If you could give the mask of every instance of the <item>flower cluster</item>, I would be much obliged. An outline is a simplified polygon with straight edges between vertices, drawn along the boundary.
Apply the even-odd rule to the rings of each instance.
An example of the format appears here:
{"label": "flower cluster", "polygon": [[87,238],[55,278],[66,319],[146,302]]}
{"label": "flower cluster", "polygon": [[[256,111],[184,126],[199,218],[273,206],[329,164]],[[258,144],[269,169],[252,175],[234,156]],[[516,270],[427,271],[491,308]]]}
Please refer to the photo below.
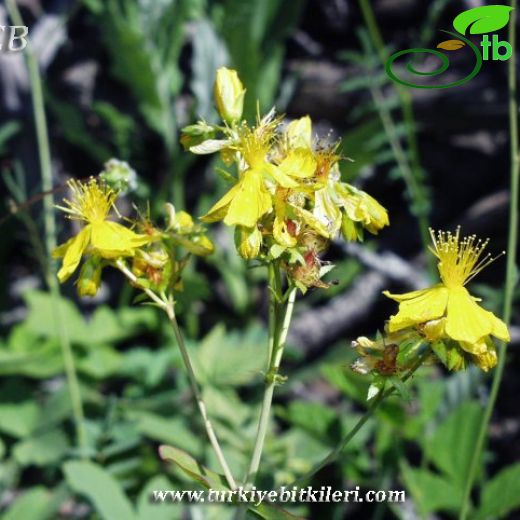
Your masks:
{"label": "flower cluster", "polygon": [[196,154],[219,153],[225,165],[236,167],[236,176],[226,171],[219,172],[232,183],[231,188],[210,209],[201,219],[205,222],[221,221],[235,228],[235,241],[238,252],[244,259],[258,259],[266,262],[278,259],[292,280],[302,291],[311,286],[325,286],[320,277],[330,268],[323,266],[319,256],[340,233],[348,240],[362,240],[364,230],[374,234],[389,223],[387,212],[372,196],[340,180],[338,145],[313,140],[311,119],[307,116],[284,125],[282,117],[277,117],[273,109],[263,117],[258,116],[254,127],[241,119],[245,91],[235,71],[221,67],[217,73],[215,88],[216,104],[224,125],[211,125],[202,121],[184,128],[181,142],[185,148]]}
{"label": "flower cluster", "polygon": [[471,295],[464,286],[495,259],[490,254],[482,255],[489,241],[478,240],[475,236],[461,237],[459,227],[455,233],[431,230],[433,245],[430,249],[438,260],[440,283],[428,288],[403,294],[395,294],[385,291],[385,295],[399,303],[399,311],[389,319],[385,329],[386,337],[384,341],[371,342],[365,338],[359,338],[353,345],[361,356],[352,368],[363,373],[371,372],[382,375],[391,370],[397,372],[406,368],[407,362],[400,366],[399,357],[402,349],[399,345],[393,364],[381,363],[387,353],[385,344],[428,344],[436,356],[451,370],[464,369],[470,361],[486,372],[497,364],[497,355],[492,336],[507,343],[511,339],[506,324],[492,313],[478,305],[480,299]]}
{"label": "flower cluster", "polygon": [[[82,296],[94,296],[98,291],[101,281],[102,269],[124,259],[130,259],[132,272],[139,286],[162,293],[181,289],[180,275],[188,256],[177,258],[179,245],[190,253],[203,256],[213,252],[213,245],[204,233],[204,229],[199,225],[195,225],[191,217],[185,212],[176,212],[172,205],[167,204],[168,222],[164,230],[155,227],[148,217],[142,217],[128,226],[114,220],[124,221],[115,206],[119,193],[116,188],[109,186],[106,174],[85,182],[70,180],[68,184],[72,194],[71,199],[64,199],[63,206],[56,206],[67,214],[68,218],[82,223],[81,231],[54,250],[53,257],[63,259],[58,275],[60,282],[64,282],[77,270],[83,257],[84,259],[77,282],[78,293]],[[121,180],[118,175],[117,186],[121,186]]]}

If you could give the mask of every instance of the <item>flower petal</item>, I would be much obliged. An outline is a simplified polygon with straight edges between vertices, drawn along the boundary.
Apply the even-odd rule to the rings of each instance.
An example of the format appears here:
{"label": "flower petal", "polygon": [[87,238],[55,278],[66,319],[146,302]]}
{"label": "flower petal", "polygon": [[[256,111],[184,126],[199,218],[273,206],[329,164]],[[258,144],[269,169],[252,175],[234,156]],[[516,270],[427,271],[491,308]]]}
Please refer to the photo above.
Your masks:
{"label": "flower petal", "polygon": [[416,298],[426,293],[432,289],[436,287],[440,287],[443,285],[439,284],[431,288],[427,288],[409,292],[401,294],[393,294],[388,291],[383,291],[384,295],[394,300],[395,301],[400,302]]}
{"label": "flower petal", "polygon": [[497,338],[505,342],[510,342],[510,334],[507,326],[502,320],[498,318],[492,313],[490,313],[493,327],[491,334]]}
{"label": "flower petal", "polygon": [[484,371],[486,372],[497,364],[497,356],[496,349],[492,341],[488,337],[487,345],[487,349],[484,353],[472,356],[475,364]]}
{"label": "flower petal", "polygon": [[244,173],[243,177],[238,183],[236,192],[230,204],[226,215],[223,222],[228,225],[240,225],[249,228],[253,228],[261,217],[272,209],[272,203],[271,196],[264,184],[262,173],[257,169],[250,169]]}
{"label": "flower petal", "polygon": [[261,167],[263,171],[272,177],[276,183],[280,186],[284,188],[294,188],[298,187],[298,183],[291,178],[284,170],[279,167],[269,163],[264,163]]}
{"label": "flower petal", "polygon": [[278,169],[287,175],[292,177],[303,178],[309,178],[314,174],[317,164],[310,149],[302,148],[298,148],[291,151],[278,166]]}
{"label": "flower petal", "polygon": [[118,223],[109,221],[103,221],[101,222],[92,224],[92,229],[91,242],[92,246],[101,257],[109,259],[117,258],[123,256],[133,256],[136,249],[148,243],[152,240],[152,236],[138,234]]}
{"label": "flower petal", "polygon": [[233,199],[240,190],[239,182],[232,187],[229,191],[225,193],[221,199],[219,199],[205,215],[201,217],[202,221],[207,223],[216,222],[224,219],[228,210],[230,204]]}
{"label": "flower petal", "polygon": [[488,336],[493,330],[494,325],[493,314],[485,310],[478,305],[464,287],[449,288],[449,295],[447,312],[446,333],[454,340],[466,342],[472,344],[477,344],[484,336]]}
{"label": "flower petal", "polygon": [[[88,246],[91,238],[91,226],[87,225],[74,237],[58,248],[58,250],[63,247],[67,246],[67,248],[64,252],[62,265],[57,275],[60,282],[63,283],[71,276],[78,266],[85,250]],[[64,251],[61,249],[60,253]]]}
{"label": "flower petal", "polygon": [[331,236],[335,236],[341,227],[342,219],[342,215],[340,210],[332,199],[328,188],[326,187],[315,192],[315,203],[313,211],[313,215],[327,228]]}
{"label": "flower petal", "polygon": [[[444,315],[448,301],[448,289],[441,285],[438,285],[429,289],[414,292],[403,295],[395,295],[385,294],[394,299],[401,297],[401,301],[398,313],[390,318],[388,325],[389,332],[393,332],[415,325],[424,323],[428,321],[440,318]],[[408,298],[402,298],[408,295]]]}
{"label": "flower petal", "polygon": [[330,238],[331,236],[328,230],[324,224],[315,216],[309,211],[298,206],[292,205],[291,204],[291,208],[297,216],[305,222],[305,224],[311,228],[319,234],[325,238]]}
{"label": "flower petal", "polygon": [[312,123],[309,116],[305,116],[296,120],[294,120],[288,124],[285,131],[288,141],[288,143],[291,148],[303,147],[311,149],[312,143]]}

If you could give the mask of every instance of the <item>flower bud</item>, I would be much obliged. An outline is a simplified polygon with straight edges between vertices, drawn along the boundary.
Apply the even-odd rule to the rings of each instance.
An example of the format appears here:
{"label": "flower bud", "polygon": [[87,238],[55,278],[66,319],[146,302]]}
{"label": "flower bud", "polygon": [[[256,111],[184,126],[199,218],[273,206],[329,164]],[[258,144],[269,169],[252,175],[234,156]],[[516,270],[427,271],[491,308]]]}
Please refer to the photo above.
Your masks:
{"label": "flower bud", "polygon": [[256,258],[258,256],[262,242],[262,235],[260,231],[256,226],[252,228],[247,228],[243,226],[237,226],[235,230],[235,244],[239,253],[243,258],[248,260]]}
{"label": "flower bud", "polygon": [[285,132],[288,141],[288,145],[292,148],[305,148],[310,149],[312,145],[312,123],[309,116],[306,116],[292,121],[286,126]]}
{"label": "flower bud", "polygon": [[341,229],[343,237],[348,241],[363,241],[363,228],[357,223],[352,220],[345,212],[342,216]]}
{"label": "flower bud", "polygon": [[492,341],[488,338],[485,342],[487,347],[487,350],[481,354],[473,355],[472,358],[475,364],[485,372],[497,365],[497,355],[495,347]]}
{"label": "flower bud", "polygon": [[137,175],[136,173],[127,162],[116,159],[110,159],[104,166],[104,170],[99,175],[100,179],[109,187],[116,192],[125,193],[137,190]]}
{"label": "flower bud", "polygon": [[215,101],[220,115],[226,122],[231,123],[238,121],[242,116],[245,91],[236,71],[225,67],[222,67],[217,70],[214,91]]}
{"label": "flower bud", "polygon": [[100,259],[95,257],[89,257],[83,265],[81,269],[80,274],[76,283],[78,295],[82,297],[87,296],[92,297],[96,295],[101,283],[102,264]]}

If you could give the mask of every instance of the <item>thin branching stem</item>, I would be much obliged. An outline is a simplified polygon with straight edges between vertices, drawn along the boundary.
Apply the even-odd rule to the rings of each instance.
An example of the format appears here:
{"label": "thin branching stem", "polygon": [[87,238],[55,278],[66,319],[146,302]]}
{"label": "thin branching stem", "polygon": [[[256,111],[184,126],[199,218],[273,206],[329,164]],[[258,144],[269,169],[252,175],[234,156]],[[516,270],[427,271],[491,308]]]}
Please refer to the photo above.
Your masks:
{"label": "thin branching stem", "polygon": [[[61,306],[59,285],[55,273],[55,268],[52,259],[52,252],[56,246],[56,227],[54,215],[54,202],[52,192],[53,187],[51,158],[41,79],[38,64],[29,41],[24,51],[29,75],[31,94],[41,173],[42,190],[48,194],[43,200],[44,225],[45,233],[46,262],[44,270],[44,276],[50,291],[54,319],[62,354],[71,403],[78,446],[82,456],[86,456],[87,444],[82,400],[71,346],[64,319],[60,311]],[[22,17],[14,0],[6,0],[6,6],[10,17],[16,25],[25,26]]]}
{"label": "thin branching stem", "polygon": [[[516,14],[517,0],[512,0],[510,5],[513,9],[509,23],[509,42],[514,50],[508,64],[509,123],[510,131],[510,202],[506,273],[503,307],[503,317],[506,324],[510,323],[512,311],[514,291],[517,279],[516,255],[518,239],[519,172],[518,117],[516,66],[516,56],[515,52],[516,42]],[[477,474],[491,418],[498,394],[503,375],[506,359],[506,343],[500,342],[498,350],[498,363],[494,373],[491,389],[478,434],[476,445],[473,453],[464,492],[462,507],[459,516],[459,520],[467,520],[471,505],[471,493]]]}
{"label": "thin branching stem", "polygon": [[141,285],[135,275],[130,271],[122,260],[118,260],[115,264],[118,269],[123,273],[132,284],[144,292],[159,308],[165,312],[169,319],[173,329],[175,336],[187,373],[189,382],[200,412],[207,435],[229,486],[232,490],[236,488],[236,483],[216,436],[212,423],[208,415],[205,403],[202,396],[185,343],[176,318],[173,301],[164,300],[151,290]]}
{"label": "thin branching stem", "polygon": [[[420,154],[417,140],[415,119],[413,109],[412,98],[409,91],[401,85],[396,84],[395,88],[400,101],[402,115],[405,126],[409,153],[406,154],[401,144],[393,118],[389,110],[384,103],[384,97],[379,87],[371,87],[371,93],[379,114],[397,164],[407,188],[408,193],[413,205],[413,212],[417,219],[421,240],[425,248],[430,243],[427,193],[422,181],[423,175],[420,159]],[[384,42],[371,5],[370,0],[358,0],[367,29],[370,36],[371,44],[375,47],[380,61],[384,65],[388,57],[386,51]],[[430,275],[434,275],[436,271],[434,262],[428,257],[428,268]]]}
{"label": "thin branching stem", "polygon": [[[370,406],[363,415],[348,433],[343,438],[335,448],[324,458],[319,462],[308,472],[287,486],[289,489],[293,486],[297,486],[310,479],[319,471],[328,465],[336,461],[349,443],[357,434],[383,401],[388,397],[394,393],[396,387],[392,387],[383,392],[379,392],[372,402]],[[405,382],[415,374],[416,370],[420,367],[431,352],[429,348],[420,355],[417,361],[402,378],[402,381]]]}

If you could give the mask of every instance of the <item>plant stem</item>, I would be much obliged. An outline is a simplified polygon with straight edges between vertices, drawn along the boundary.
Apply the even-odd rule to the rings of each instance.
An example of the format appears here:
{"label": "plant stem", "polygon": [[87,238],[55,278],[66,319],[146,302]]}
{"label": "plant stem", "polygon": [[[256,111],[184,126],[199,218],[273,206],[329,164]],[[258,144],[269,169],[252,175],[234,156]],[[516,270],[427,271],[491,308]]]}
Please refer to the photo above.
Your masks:
{"label": "plant stem", "polygon": [[232,490],[237,487],[219,443],[208,415],[206,409],[205,403],[197,383],[196,377],[181,333],[175,315],[173,305],[169,305],[166,311],[174,330],[175,335],[187,372],[191,388],[196,400],[207,434],[216,456],[223,471],[227,482]]}
{"label": "plant stem", "polygon": [[[400,142],[390,110],[383,104],[384,98],[380,89],[374,87],[370,89],[397,163],[407,187],[408,193],[413,205],[413,212],[417,219],[421,240],[424,246],[428,247],[430,243],[427,193],[422,182],[423,172],[420,162],[420,154],[417,140],[415,119],[413,109],[412,98],[409,91],[401,85],[396,84],[395,88],[400,100],[403,119],[405,126],[410,158],[409,160]],[[385,49],[385,45],[369,0],[358,0],[359,5],[372,42],[375,47],[381,62],[384,65],[388,57]],[[435,264],[433,258],[427,257],[429,274],[436,274]]]}
{"label": "plant stem", "polygon": [[[49,195],[43,198],[44,216],[45,244],[47,257],[44,272],[44,277],[50,290],[53,311],[53,315],[62,353],[74,420],[77,442],[81,454],[85,457],[87,444],[84,420],[83,405],[71,345],[60,309],[60,294],[59,285],[55,275],[55,270],[51,252],[56,248],[56,226],[54,216],[54,202],[52,192],[53,187],[51,159],[47,125],[44,104],[42,84],[38,64],[29,40],[24,51],[30,80],[31,95],[41,171],[42,190]],[[6,6],[10,17],[16,25],[25,26],[22,17],[14,0],[6,0]]]}
{"label": "plant stem", "polygon": [[[287,488],[291,488],[296,485],[296,486],[309,479],[326,466],[336,461],[344,449],[355,436],[373,414],[380,404],[395,391],[395,387],[392,387],[383,392],[379,392],[367,410],[354,426],[343,438],[335,448],[323,459],[313,467],[310,471],[287,486]],[[407,381],[423,363],[426,358],[430,355],[429,347],[424,353],[419,356],[418,360],[402,379],[403,382]]]}
{"label": "plant stem", "polygon": [[[266,376],[266,383],[256,437],[252,456],[248,471],[244,483],[248,486],[253,484],[257,474],[263,449],[269,421],[274,389],[277,383],[278,371],[282,360],[285,343],[291,320],[296,296],[297,288],[292,288],[289,294],[287,305],[282,326],[278,334],[276,323],[269,326],[270,334],[269,343],[273,345],[272,352],[270,356],[268,373]],[[271,288],[270,299],[270,308],[274,305],[272,301],[277,296],[271,292],[276,288]],[[276,321],[277,312],[270,312],[270,323],[272,318]]]}
{"label": "plant stem", "polygon": [[[517,272],[516,261],[516,255],[518,238],[519,169],[520,163],[518,145],[518,107],[516,99],[517,92],[516,69],[516,56],[515,52],[516,42],[516,14],[517,0],[512,0],[510,5],[513,9],[509,23],[509,42],[514,50],[508,64],[509,121],[510,129],[510,196],[509,225],[505,287],[504,292],[503,317],[506,324],[510,324]],[[500,342],[498,353],[498,363],[494,374],[489,397],[480,427],[467,478],[459,520],[467,520],[471,503],[471,492],[475,481],[491,418],[498,394],[504,370],[506,358],[506,343]]]}
{"label": "plant stem", "polygon": [[[370,91],[375,104],[379,113],[380,118],[396,161],[406,184],[411,199],[418,208],[424,207],[427,202],[425,199],[425,195],[409,163],[405,152],[397,135],[395,123],[389,109],[386,108],[383,95],[380,89],[375,86],[371,86]],[[416,216],[418,223],[421,240],[425,247],[430,243],[429,224],[428,218],[423,211],[417,211]],[[436,269],[433,255],[428,255],[428,266],[431,273],[435,273]]]}
{"label": "plant stem", "polygon": [[[265,378],[266,383],[252,456],[248,470],[244,480],[244,484],[247,490],[253,485],[259,468],[269,422],[274,390],[277,383],[278,373],[282,358],[286,339],[292,317],[297,289],[293,287],[289,294],[283,322],[279,331],[279,301],[282,300],[280,274],[279,267],[276,262],[268,264],[269,313],[268,365],[268,371]],[[235,516],[236,520],[244,520],[247,508],[244,504],[238,508]]]}
{"label": "plant stem", "polygon": [[202,418],[206,432],[216,456],[223,471],[227,482],[231,489],[236,489],[236,483],[233,477],[221,448],[206,410],[205,402],[202,397],[188,352],[175,315],[173,302],[164,301],[151,290],[140,285],[136,276],[128,269],[123,261],[119,259],[115,264],[118,269],[135,285],[145,292],[150,299],[160,308],[166,313],[172,325],[176,339],[188,376],[189,382]]}

